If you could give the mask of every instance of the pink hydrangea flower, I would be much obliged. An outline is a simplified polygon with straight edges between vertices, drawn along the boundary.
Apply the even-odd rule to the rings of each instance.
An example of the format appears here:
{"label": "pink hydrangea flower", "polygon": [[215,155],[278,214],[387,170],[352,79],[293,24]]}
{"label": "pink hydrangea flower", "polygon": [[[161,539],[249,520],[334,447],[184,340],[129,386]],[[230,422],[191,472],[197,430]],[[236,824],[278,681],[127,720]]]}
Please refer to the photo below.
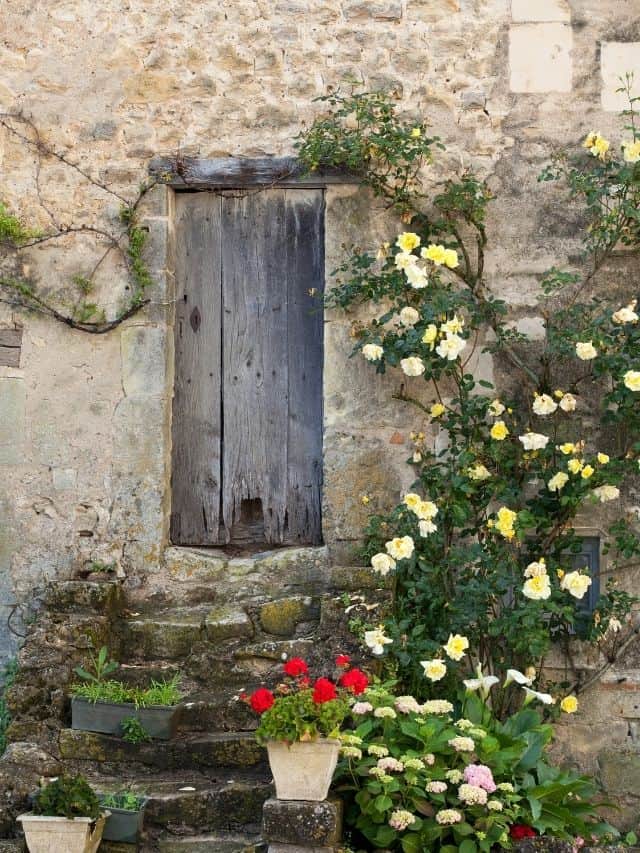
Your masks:
{"label": "pink hydrangea flower", "polygon": [[493,778],[491,769],[487,765],[471,764],[464,769],[464,781],[470,784],[482,788],[489,793],[495,792],[497,788]]}

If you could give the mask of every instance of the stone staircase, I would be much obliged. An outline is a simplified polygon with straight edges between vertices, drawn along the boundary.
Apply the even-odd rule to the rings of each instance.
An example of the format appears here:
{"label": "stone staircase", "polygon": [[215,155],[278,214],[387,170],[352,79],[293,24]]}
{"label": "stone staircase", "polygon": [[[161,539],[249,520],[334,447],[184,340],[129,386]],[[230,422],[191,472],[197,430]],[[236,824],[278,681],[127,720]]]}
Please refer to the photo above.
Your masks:
{"label": "stone staircase", "polygon": [[[16,713],[8,738],[20,741],[29,733],[31,742],[51,755],[61,770],[82,772],[96,789],[106,792],[128,787],[149,797],[145,818],[145,840],[141,850],[165,853],[257,853],[266,849],[259,839],[263,804],[273,791],[265,753],[252,736],[257,720],[238,695],[262,683],[276,684],[284,658],[302,655],[318,674],[331,674],[334,654],[345,651],[356,652],[345,611],[354,593],[383,608],[390,594],[367,569],[329,566],[324,549],[293,549],[232,561],[201,552],[171,548],[170,571],[123,595],[114,585],[81,581],[61,583],[49,602],[43,626],[28,639],[23,655],[26,665],[13,691],[29,681],[29,661],[36,659],[43,642],[42,631],[74,623],[74,645],[61,650],[51,671],[57,689],[73,680],[72,667],[83,655],[87,629],[122,662],[119,677],[137,685],[180,672],[185,695],[175,739],[130,745],[121,738],[71,729],[67,702],[58,702],[57,730],[49,719],[46,733],[38,728],[39,722]],[[132,853],[132,846],[103,843],[104,853]]]}

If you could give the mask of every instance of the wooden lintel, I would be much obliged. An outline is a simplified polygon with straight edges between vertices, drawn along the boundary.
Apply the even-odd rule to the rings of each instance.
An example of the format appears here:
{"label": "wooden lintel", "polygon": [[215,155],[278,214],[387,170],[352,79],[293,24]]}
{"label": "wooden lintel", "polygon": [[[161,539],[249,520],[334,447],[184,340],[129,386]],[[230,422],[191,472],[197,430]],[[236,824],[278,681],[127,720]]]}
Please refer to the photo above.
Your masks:
{"label": "wooden lintel", "polygon": [[334,184],[356,184],[360,181],[357,176],[342,170],[326,170],[307,173],[301,163],[294,157],[226,158],[203,159],[191,157],[155,158],[150,165],[149,170],[152,175],[163,178],[171,187],[184,189],[243,188],[262,186],[321,188]]}

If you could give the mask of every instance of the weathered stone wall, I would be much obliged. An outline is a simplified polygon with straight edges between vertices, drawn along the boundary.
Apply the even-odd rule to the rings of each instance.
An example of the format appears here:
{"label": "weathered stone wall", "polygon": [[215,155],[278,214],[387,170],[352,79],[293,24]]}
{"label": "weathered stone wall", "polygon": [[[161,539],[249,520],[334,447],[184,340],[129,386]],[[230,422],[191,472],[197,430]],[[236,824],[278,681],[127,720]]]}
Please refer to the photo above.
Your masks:
{"label": "weathered stone wall", "polygon": [[[151,157],[181,152],[206,157],[292,154],[292,139],[319,109],[311,100],[351,76],[371,87],[393,88],[406,111],[428,119],[449,147],[433,168],[434,180],[470,164],[487,179],[497,198],[491,206],[486,274],[493,290],[509,302],[517,328],[536,339],[543,326],[536,305],[542,271],[577,255],[579,220],[554,187],[537,184],[536,176],[556,146],[577,144],[592,128],[619,139],[617,76],[634,69],[640,83],[640,35],[637,0],[228,0],[212,3],[166,0],[46,0],[4,0],[2,20],[0,112],[22,111],[33,119],[47,141],[124,196],[132,197]],[[149,258],[156,282],[149,308],[106,337],[87,336],[37,315],[24,315],[0,305],[0,326],[25,325],[20,366],[0,368],[0,604],[26,598],[45,578],[68,575],[82,561],[115,559],[139,583],[161,569],[168,528],[173,296],[171,248],[172,193],[163,187],[153,192],[144,209],[151,236]],[[410,429],[429,428],[390,398],[398,377],[378,378],[362,363],[344,361],[351,348],[350,319],[329,315],[326,327],[324,540],[337,551],[357,539],[368,511],[390,503],[411,480],[406,465]],[[52,216],[59,222],[114,223],[119,205],[58,162],[45,161],[38,175],[33,154],[7,134],[0,134],[0,198],[46,230]],[[353,186],[327,190],[327,271],[338,265],[344,242],[374,245],[390,236],[388,213]],[[638,703],[626,699],[640,679],[637,660],[630,657],[622,670],[609,672],[608,700],[586,703],[580,750],[597,763],[598,749],[587,750],[590,729],[616,710],[611,735],[636,763]],[[98,249],[87,241],[69,239],[34,252],[29,263],[51,287],[90,267]],[[100,290],[112,314],[126,286],[123,270],[111,260],[100,269]],[[638,266],[622,253],[595,285],[619,288],[622,300]],[[0,655],[9,654],[12,638],[0,630]],[[601,528],[599,518],[584,518],[585,528]],[[367,509],[359,499],[364,492],[377,498]],[[494,368],[485,357],[480,368],[490,378]]]}

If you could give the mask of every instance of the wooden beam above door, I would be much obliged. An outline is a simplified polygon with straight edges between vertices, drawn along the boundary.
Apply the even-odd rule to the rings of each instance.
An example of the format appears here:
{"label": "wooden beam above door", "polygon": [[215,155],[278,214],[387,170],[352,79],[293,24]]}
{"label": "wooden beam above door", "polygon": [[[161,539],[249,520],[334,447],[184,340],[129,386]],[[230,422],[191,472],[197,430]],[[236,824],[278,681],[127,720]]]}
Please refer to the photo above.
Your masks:
{"label": "wooden beam above door", "polygon": [[182,189],[247,188],[264,186],[321,188],[335,184],[359,184],[359,178],[352,173],[336,169],[308,173],[296,157],[226,158],[216,158],[212,159],[176,156],[176,157],[155,158],[150,165],[149,170],[152,175],[163,178],[168,185]]}

